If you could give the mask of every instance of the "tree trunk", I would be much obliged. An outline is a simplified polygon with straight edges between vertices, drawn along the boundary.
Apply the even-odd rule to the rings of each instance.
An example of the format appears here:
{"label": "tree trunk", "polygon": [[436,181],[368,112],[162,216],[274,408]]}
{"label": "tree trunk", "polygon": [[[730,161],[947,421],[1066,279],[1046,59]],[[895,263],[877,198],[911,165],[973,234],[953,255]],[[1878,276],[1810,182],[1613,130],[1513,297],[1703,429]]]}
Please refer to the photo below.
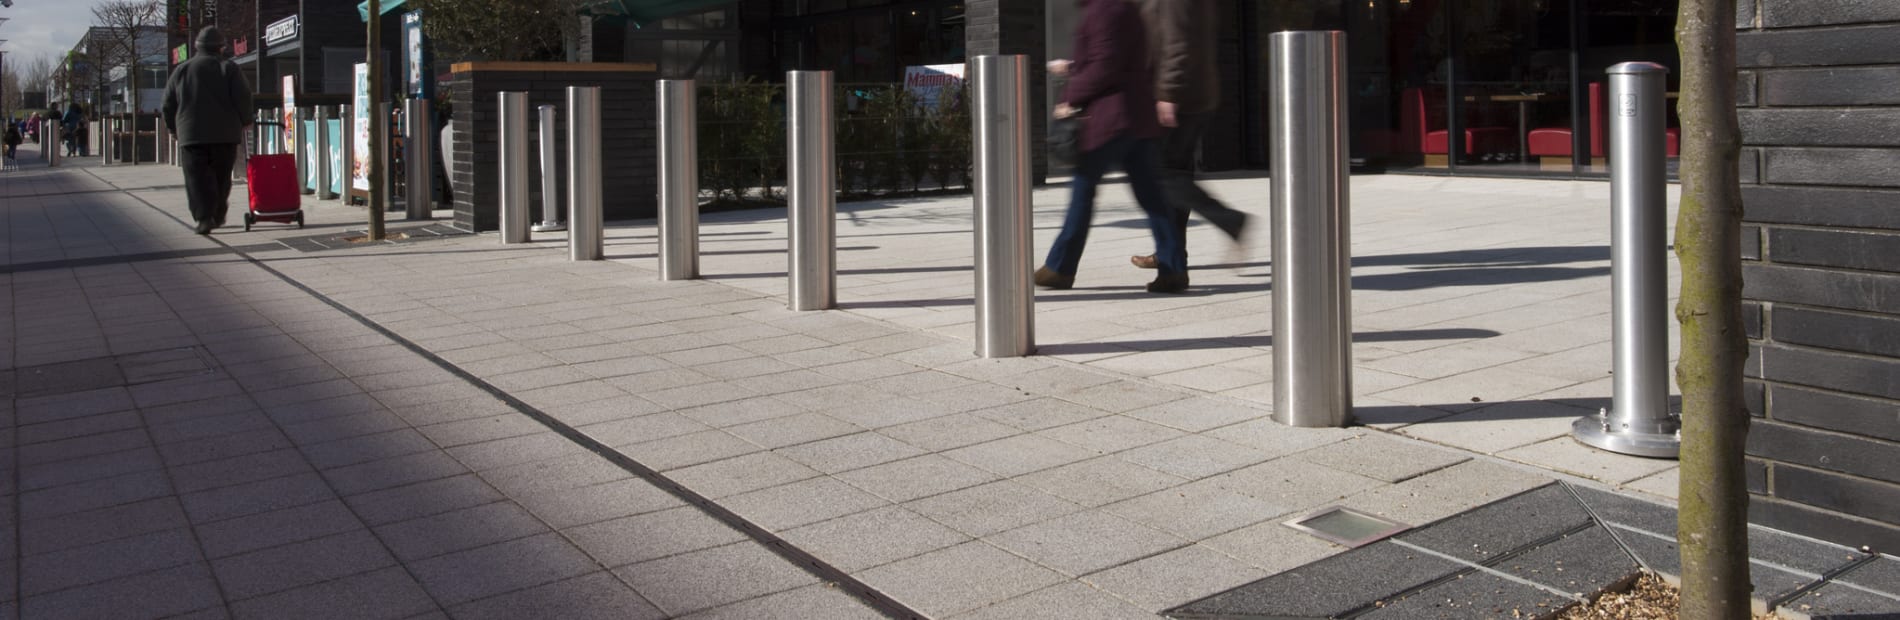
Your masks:
{"label": "tree trunk", "polygon": [[1675,243],[1682,273],[1680,297],[1676,312],[1682,330],[1677,378],[1683,396],[1679,526],[1680,552],[1683,574],[1680,617],[1692,620],[1726,620],[1749,617],[1751,588],[1747,560],[1746,495],[1743,451],[1750,419],[1743,400],[1743,371],[1747,350],[1741,319],[1739,132],[1736,111],[1736,0],[1680,0],[1677,33],[1683,75],[1678,108],[1682,123],[1680,180],[1681,196]]}

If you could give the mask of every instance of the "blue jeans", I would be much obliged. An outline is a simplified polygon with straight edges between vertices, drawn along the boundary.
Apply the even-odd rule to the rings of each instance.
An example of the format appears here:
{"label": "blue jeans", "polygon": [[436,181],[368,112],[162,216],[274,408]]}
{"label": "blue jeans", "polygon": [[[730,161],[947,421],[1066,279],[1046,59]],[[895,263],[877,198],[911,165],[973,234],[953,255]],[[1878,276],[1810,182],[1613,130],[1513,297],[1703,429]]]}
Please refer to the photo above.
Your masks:
{"label": "blue jeans", "polygon": [[1097,190],[1103,176],[1113,167],[1119,167],[1126,172],[1136,200],[1147,216],[1149,228],[1155,239],[1157,270],[1162,275],[1185,274],[1187,267],[1184,238],[1173,225],[1171,209],[1164,201],[1157,140],[1118,137],[1092,151],[1082,154],[1073,171],[1070,201],[1062,228],[1052,245],[1044,266],[1060,274],[1071,275],[1076,274],[1089,233]]}

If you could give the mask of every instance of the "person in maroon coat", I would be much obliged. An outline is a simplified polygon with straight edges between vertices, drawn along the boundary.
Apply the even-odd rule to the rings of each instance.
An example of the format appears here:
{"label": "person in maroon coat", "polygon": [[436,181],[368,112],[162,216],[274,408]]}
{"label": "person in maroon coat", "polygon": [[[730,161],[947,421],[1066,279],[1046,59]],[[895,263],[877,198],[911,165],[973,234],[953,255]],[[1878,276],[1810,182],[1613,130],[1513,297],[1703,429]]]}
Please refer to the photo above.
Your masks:
{"label": "person in maroon coat", "polygon": [[1185,242],[1172,223],[1172,215],[1164,199],[1160,181],[1159,138],[1164,134],[1156,116],[1153,74],[1149,64],[1147,36],[1139,9],[1125,0],[1078,0],[1082,16],[1072,44],[1077,59],[1051,61],[1050,71],[1070,78],[1055,112],[1058,117],[1079,116],[1082,121],[1071,185],[1071,199],[1063,225],[1035,279],[1036,285],[1057,289],[1071,289],[1089,231],[1097,190],[1102,177],[1113,167],[1124,169],[1136,199],[1145,212],[1155,240],[1157,277],[1146,286],[1149,292],[1180,293],[1188,287]]}

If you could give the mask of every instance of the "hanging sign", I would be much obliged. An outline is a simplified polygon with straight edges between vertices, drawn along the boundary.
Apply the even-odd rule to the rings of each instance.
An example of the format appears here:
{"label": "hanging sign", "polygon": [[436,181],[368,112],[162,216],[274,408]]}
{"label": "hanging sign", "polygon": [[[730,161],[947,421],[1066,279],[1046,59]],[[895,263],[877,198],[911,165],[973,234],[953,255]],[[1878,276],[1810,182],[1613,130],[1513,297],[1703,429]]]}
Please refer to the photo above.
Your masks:
{"label": "hanging sign", "polygon": [[403,15],[403,30],[405,73],[408,93],[414,98],[429,98],[426,57],[423,46],[422,11],[411,11]]}
{"label": "hanging sign", "polygon": [[290,16],[272,23],[266,28],[263,38],[265,45],[273,45],[296,38],[298,34],[299,24],[298,16],[294,14]]}

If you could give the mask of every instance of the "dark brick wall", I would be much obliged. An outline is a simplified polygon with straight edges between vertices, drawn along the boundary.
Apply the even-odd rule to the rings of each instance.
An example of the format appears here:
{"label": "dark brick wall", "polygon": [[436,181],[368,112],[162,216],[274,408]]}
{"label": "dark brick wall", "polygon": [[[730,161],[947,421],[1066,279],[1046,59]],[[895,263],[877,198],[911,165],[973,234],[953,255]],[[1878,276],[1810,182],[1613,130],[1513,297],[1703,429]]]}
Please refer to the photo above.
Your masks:
{"label": "dark brick wall", "polygon": [[1738,0],[1739,115],[1745,146],[1743,163],[1745,318],[1752,354],[1748,368],[1751,408],[1757,417],[1748,442],[1752,521],[1850,545],[1870,545],[1889,554],[1900,550],[1900,173],[1900,56],[1900,3],[1889,0]]}
{"label": "dark brick wall", "polygon": [[1046,89],[1047,77],[1044,67],[1048,58],[1046,51],[1046,3],[1042,0],[972,0],[966,4],[966,49],[969,57],[997,54],[1019,54],[1028,56],[1031,69],[1029,102],[1033,120],[1031,131],[1035,165],[1034,182],[1043,183],[1048,176],[1047,140],[1038,138],[1047,134]]}
{"label": "dark brick wall", "polygon": [[[453,125],[456,134],[454,164],[451,174],[455,199],[455,227],[475,231],[498,229],[498,93],[505,91],[528,91],[530,141],[536,133],[537,105],[556,105],[557,114],[556,145],[562,160],[566,152],[566,86],[601,86],[601,156],[603,209],[606,220],[652,218],[657,212],[655,73],[645,65],[542,63],[509,63],[501,65],[457,65],[451,80],[452,100],[457,102]],[[530,144],[530,182],[533,204],[541,205],[538,148]],[[538,222],[539,206],[529,208]],[[565,162],[559,172],[565,188]]]}

